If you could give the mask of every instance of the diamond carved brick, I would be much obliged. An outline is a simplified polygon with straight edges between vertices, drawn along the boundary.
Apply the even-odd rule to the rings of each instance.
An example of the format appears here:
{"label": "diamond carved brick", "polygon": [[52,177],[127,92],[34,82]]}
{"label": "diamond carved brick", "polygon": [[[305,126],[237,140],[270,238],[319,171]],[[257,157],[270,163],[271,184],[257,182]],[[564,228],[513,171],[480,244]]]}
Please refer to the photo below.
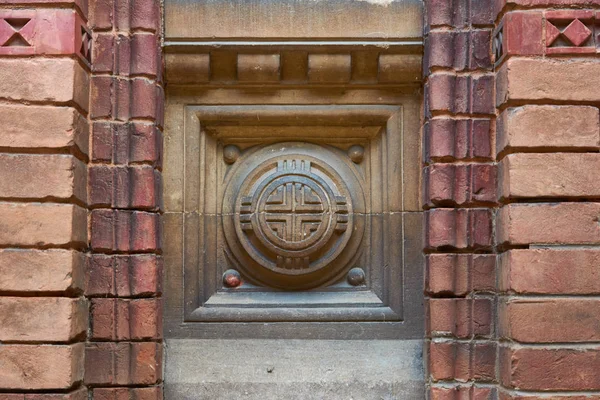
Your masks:
{"label": "diamond carved brick", "polygon": [[546,44],[549,48],[556,41],[561,34],[560,30],[555,26],[551,23],[549,21],[546,26]]}
{"label": "diamond carved brick", "polygon": [[546,54],[583,54],[595,52],[594,24],[597,22],[593,12],[588,10],[553,10],[545,12],[546,25]]}
{"label": "diamond carved brick", "polygon": [[73,54],[82,58],[85,62],[89,64],[91,44],[91,33],[87,30],[85,22],[74,9],[51,9],[41,8],[36,10],[22,9],[0,9],[0,55],[4,56],[41,55],[68,55]]}
{"label": "diamond carved brick", "polygon": [[592,31],[585,26],[579,19],[576,19],[563,31],[563,35],[569,39],[575,46],[580,46],[592,35]]}
{"label": "diamond carved brick", "polygon": [[31,46],[30,41],[32,35],[31,24],[31,18],[4,18],[0,24],[0,46],[5,47],[26,47]]}

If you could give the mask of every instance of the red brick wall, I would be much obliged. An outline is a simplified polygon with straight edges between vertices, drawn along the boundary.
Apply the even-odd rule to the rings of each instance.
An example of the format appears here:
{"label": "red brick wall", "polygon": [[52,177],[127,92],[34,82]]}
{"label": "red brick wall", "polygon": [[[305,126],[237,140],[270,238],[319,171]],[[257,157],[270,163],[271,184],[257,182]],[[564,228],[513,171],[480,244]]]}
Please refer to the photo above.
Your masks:
{"label": "red brick wall", "polygon": [[431,1],[427,3],[426,72],[424,203],[428,209],[426,219],[428,323],[428,382],[430,399],[575,399],[600,398],[600,349],[597,345],[600,335],[599,272],[600,214],[598,174],[600,134],[599,120],[600,42],[600,1],[571,0]]}
{"label": "red brick wall", "polygon": [[[600,1],[590,0],[426,0],[423,203],[426,208],[427,383],[430,400],[553,399],[574,400],[600,398],[600,300],[600,249],[600,185],[597,177],[600,164],[600,59]],[[163,100],[159,2],[154,0],[94,0],[89,7],[85,0],[17,0],[0,2],[0,225],[0,400],[122,400],[157,400],[162,398],[162,336],[160,230],[161,190],[160,180]]]}
{"label": "red brick wall", "polygon": [[162,310],[161,306],[162,260],[160,256],[161,162],[163,90],[162,85],[162,64],[160,46],[160,5],[156,0],[96,0],[90,4],[90,27],[94,35],[93,62],[90,90],[91,147],[89,172],[90,236],[90,256],[86,278],[86,294],[90,299],[90,329],[86,347],[84,382],[96,400],[122,399],[155,400],[162,398]]}
{"label": "red brick wall", "polygon": [[163,97],[159,2],[153,0],[109,1],[61,0],[18,0],[0,2],[0,238],[0,400],[53,400],[116,399],[161,400],[162,358],[160,223],[161,194],[160,164]]}
{"label": "red brick wall", "polygon": [[470,399],[495,399],[497,344],[495,334],[494,310],[497,300],[493,227],[494,211],[497,204],[496,188],[497,170],[494,161],[494,118],[495,114],[493,62],[490,49],[494,20],[490,2],[479,0],[431,0],[426,2],[425,71],[425,121],[423,129],[424,162],[423,195],[425,211],[426,293],[426,335],[427,383],[430,400]]}
{"label": "red brick wall", "polygon": [[499,176],[498,197],[501,205],[496,216],[496,236],[499,272],[498,289],[502,294],[498,306],[498,335],[500,345],[498,378],[504,399],[538,399],[540,392],[557,392],[555,399],[583,399],[581,392],[589,392],[592,398],[600,398],[600,348],[597,344],[600,338],[599,264],[600,214],[598,174],[600,162],[599,146],[600,62],[596,55],[600,52],[599,2],[575,0],[563,1],[515,0],[499,15],[503,24],[504,54],[497,64],[496,103],[498,110],[496,149]]}
{"label": "red brick wall", "polygon": [[89,108],[89,33],[86,27],[87,6],[84,2],[67,0],[56,3],[46,1],[38,8],[26,7],[30,1],[2,2],[0,13],[0,164],[0,390],[1,400],[43,400],[51,398],[40,394],[49,391],[57,393],[51,399],[84,400],[87,395],[86,389],[80,389],[84,370],[84,345],[88,323],[88,301],[84,296],[84,283],[87,243],[87,192],[86,187],[89,144],[87,116]]}

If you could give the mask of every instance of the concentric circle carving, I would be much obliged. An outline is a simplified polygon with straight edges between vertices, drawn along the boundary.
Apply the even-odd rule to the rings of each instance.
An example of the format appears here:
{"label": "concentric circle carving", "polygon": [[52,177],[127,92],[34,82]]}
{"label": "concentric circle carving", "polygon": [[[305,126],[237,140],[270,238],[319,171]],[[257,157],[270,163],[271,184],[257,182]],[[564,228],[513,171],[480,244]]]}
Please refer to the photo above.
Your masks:
{"label": "concentric circle carving", "polygon": [[267,151],[260,151],[253,154],[236,171],[224,200],[224,225],[226,239],[240,267],[258,282],[289,288],[315,286],[333,277],[343,269],[355,253],[363,230],[362,221],[355,221],[354,204],[356,197],[362,205],[362,193],[352,195],[348,186],[361,189],[351,171],[343,171],[346,179],[319,155],[325,156],[329,152],[316,145],[295,143],[280,154]]}

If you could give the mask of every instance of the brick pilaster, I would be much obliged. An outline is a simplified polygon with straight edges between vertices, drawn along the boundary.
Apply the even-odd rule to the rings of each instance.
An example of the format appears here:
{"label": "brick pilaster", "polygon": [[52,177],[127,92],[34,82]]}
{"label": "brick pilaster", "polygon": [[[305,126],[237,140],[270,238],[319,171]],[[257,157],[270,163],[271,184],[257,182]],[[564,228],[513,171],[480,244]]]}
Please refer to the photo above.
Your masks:
{"label": "brick pilaster", "polygon": [[85,384],[91,389],[92,398],[98,400],[122,398],[153,400],[162,399],[162,306],[161,297],[162,265],[160,237],[161,194],[161,159],[163,108],[162,63],[160,45],[160,2],[153,0],[99,0],[90,4],[90,23],[93,33],[94,44],[90,98],[91,142],[89,175],[90,225],[91,256],[88,260],[85,289],[90,301],[90,335],[86,350]]}
{"label": "brick pilaster", "polygon": [[425,120],[423,130],[424,163],[423,170],[423,204],[425,208],[426,296],[427,310],[426,321],[427,377],[428,395],[431,400],[470,399],[494,399],[497,394],[497,349],[495,311],[496,305],[496,258],[494,248],[494,218],[497,201],[497,170],[493,148],[495,114],[493,65],[490,45],[494,26],[492,1],[460,0],[448,1],[426,0],[425,58]]}
{"label": "brick pilaster", "polygon": [[88,393],[82,385],[84,368],[84,343],[88,326],[88,300],[83,296],[85,260],[87,249],[87,188],[89,84],[89,31],[87,27],[87,6],[81,1],[3,1],[0,10],[0,123],[2,127],[0,140],[0,400],[40,400],[52,397],[58,400],[84,400]]}
{"label": "brick pilaster", "polygon": [[496,95],[498,114],[496,153],[498,162],[500,210],[496,216],[500,298],[498,304],[499,332],[501,343],[499,360],[501,399],[526,400],[549,398],[566,400],[599,397],[600,381],[597,372],[600,352],[598,320],[600,311],[599,290],[597,286],[597,261],[600,254],[600,228],[598,224],[600,189],[597,184],[600,143],[599,109],[600,97],[595,89],[600,82],[598,71],[600,50],[598,18],[600,3],[586,0],[506,0],[498,3],[495,51],[498,55]]}

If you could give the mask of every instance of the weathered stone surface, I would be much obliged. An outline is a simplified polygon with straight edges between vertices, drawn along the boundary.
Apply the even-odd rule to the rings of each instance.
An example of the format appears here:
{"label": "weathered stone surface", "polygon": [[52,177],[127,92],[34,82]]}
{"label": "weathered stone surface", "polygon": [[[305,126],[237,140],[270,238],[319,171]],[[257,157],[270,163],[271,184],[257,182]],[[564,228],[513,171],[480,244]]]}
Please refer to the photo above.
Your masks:
{"label": "weathered stone surface", "polygon": [[3,127],[3,132],[0,136],[0,147],[19,148],[64,148],[76,145],[83,153],[88,154],[88,144],[89,130],[87,122],[75,108],[65,107],[38,106],[30,105],[10,105],[0,105],[0,123]]}
{"label": "weathered stone surface", "polygon": [[67,389],[83,378],[84,344],[64,345],[30,345],[2,344],[0,348],[0,359],[2,383],[3,389],[8,390],[14,389],[20,390]]}
{"label": "weathered stone surface", "polygon": [[84,277],[84,266],[85,262],[83,254],[75,251],[54,249],[55,250],[2,249],[0,253],[0,292],[50,292],[79,291],[83,289]]}
{"label": "weathered stone surface", "polygon": [[529,105],[521,107],[509,108],[502,113],[497,121],[497,141],[496,146],[498,154],[506,149],[519,149],[552,147],[567,148],[571,147],[598,148],[600,144],[600,121],[598,108],[586,106],[544,106]]}
{"label": "weathered stone surface", "polygon": [[86,210],[78,206],[67,204],[39,203],[0,203],[0,244],[5,245],[43,246],[72,244],[79,245],[87,243],[87,214]]}
{"label": "weathered stone surface", "polygon": [[540,204],[512,204],[504,206],[498,214],[496,228],[498,244],[505,243],[513,245],[544,244],[600,244],[600,225],[597,220],[600,213],[600,203],[542,203]]}
{"label": "weathered stone surface", "polygon": [[504,253],[499,257],[500,278],[499,283],[501,290],[527,294],[596,294],[600,293],[600,271],[597,267],[600,263],[600,250],[592,249],[515,249]]}
{"label": "weathered stone surface", "polygon": [[519,153],[509,155],[503,159],[500,165],[500,197],[509,198],[517,198],[521,197],[532,198],[540,198],[575,197],[579,198],[600,196],[600,182],[596,173],[600,170],[600,154],[584,153]]}
{"label": "weathered stone surface", "polygon": [[567,299],[563,298],[551,299],[536,299],[518,298],[509,300],[501,305],[499,309],[499,317],[500,333],[502,337],[525,343],[576,342],[597,342],[600,338],[600,326],[596,323],[600,318],[600,301],[595,299]]}
{"label": "weathered stone surface", "polygon": [[600,92],[596,89],[600,84],[600,60],[593,59],[561,60],[546,58],[511,58],[499,70],[496,82],[496,105],[501,105],[508,101],[537,101],[541,100],[560,101],[600,101]]}
{"label": "weathered stone surface", "polygon": [[275,399],[306,400],[336,398],[377,399],[381,398],[424,399],[424,385],[422,351],[422,340],[400,341],[370,340],[366,341],[288,340],[167,340],[169,362],[165,372],[165,398],[172,399],[190,400],[204,397],[216,400],[238,398],[268,400]]}
{"label": "weathered stone surface", "polygon": [[[348,0],[343,2],[315,2],[286,0],[275,3],[262,0],[236,0],[225,3],[208,1],[199,1],[192,3],[180,0],[169,0],[165,9],[165,35],[166,39],[181,38],[201,38],[205,39],[224,38],[234,39],[241,38],[281,38],[286,39],[309,38],[327,38],[334,39],[351,37],[362,38],[413,38],[422,36],[422,2],[417,0],[365,1]],[[360,21],[360,23],[348,23],[351,21]]]}
{"label": "weathered stone surface", "polygon": [[0,341],[23,342],[67,342],[87,329],[87,317],[88,313],[87,302],[83,299],[76,299],[60,297],[0,297]]}
{"label": "weathered stone surface", "polygon": [[41,199],[48,198],[56,198],[67,199],[73,197],[85,202],[87,197],[87,174],[85,165],[76,158],[69,155],[0,154],[0,197],[9,198]]}
{"label": "weathered stone surface", "polygon": [[13,100],[43,102],[56,102],[61,103],[74,102],[87,111],[89,98],[89,80],[87,72],[83,69],[77,60],[65,58],[0,58],[0,97]]}

